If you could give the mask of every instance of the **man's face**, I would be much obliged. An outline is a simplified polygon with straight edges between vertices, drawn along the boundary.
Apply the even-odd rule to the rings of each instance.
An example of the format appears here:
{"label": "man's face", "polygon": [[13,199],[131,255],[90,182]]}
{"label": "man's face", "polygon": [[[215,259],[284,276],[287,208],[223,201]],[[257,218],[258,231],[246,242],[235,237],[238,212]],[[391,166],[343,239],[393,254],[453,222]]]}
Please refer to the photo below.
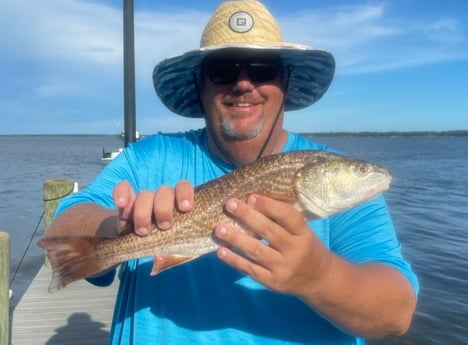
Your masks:
{"label": "man's face", "polygon": [[253,139],[262,134],[267,136],[280,109],[284,96],[282,84],[282,70],[280,58],[270,54],[247,53],[243,51],[227,51],[208,57],[205,62],[203,69],[203,80],[201,88],[201,100],[203,104],[207,124],[219,139],[228,141]]}

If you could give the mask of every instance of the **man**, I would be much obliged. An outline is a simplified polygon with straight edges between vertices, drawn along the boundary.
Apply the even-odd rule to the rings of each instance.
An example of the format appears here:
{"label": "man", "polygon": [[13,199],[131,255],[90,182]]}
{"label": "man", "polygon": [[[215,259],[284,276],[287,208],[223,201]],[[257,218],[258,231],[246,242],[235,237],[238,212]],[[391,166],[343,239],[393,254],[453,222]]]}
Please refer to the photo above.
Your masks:
{"label": "man", "polygon": [[[218,224],[213,232],[224,244],[217,251],[154,276],[150,276],[153,258],[128,261],[119,270],[120,284],[111,334],[113,344],[361,344],[364,338],[403,334],[409,326],[415,307],[418,283],[408,264],[402,257],[389,214],[382,197],[326,219],[307,222],[291,205],[259,195],[252,195],[245,201],[230,199],[225,206],[228,213],[246,227],[250,232],[225,224]],[[335,61],[329,53],[304,46],[283,43],[277,22],[259,1],[245,0],[222,3],[206,26],[199,49],[163,61],[155,67],[153,78],[156,91],[163,103],[177,114],[188,117],[205,117],[206,129],[177,134],[159,134],[133,144],[114,160],[88,188],[64,200],[57,211],[58,215],[48,235],[85,234],[95,236],[117,236],[127,230],[146,236],[154,223],[162,230],[171,231],[173,208],[189,213],[193,203],[194,187],[266,155],[298,149],[325,150],[329,148],[283,130],[284,111],[304,108],[318,100],[326,91],[333,77]],[[115,269],[87,279],[97,285],[108,285],[114,279]]]}

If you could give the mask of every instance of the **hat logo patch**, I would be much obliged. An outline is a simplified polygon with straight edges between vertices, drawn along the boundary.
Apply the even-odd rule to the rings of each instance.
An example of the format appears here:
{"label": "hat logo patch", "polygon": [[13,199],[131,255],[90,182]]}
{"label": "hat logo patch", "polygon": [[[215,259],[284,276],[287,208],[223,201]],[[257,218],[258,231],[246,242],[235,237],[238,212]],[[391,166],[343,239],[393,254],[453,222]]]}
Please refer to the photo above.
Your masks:
{"label": "hat logo patch", "polygon": [[254,24],[254,21],[252,16],[248,13],[243,11],[240,11],[235,13],[230,17],[229,22],[229,26],[232,31],[239,33],[244,33],[249,31],[253,28]]}

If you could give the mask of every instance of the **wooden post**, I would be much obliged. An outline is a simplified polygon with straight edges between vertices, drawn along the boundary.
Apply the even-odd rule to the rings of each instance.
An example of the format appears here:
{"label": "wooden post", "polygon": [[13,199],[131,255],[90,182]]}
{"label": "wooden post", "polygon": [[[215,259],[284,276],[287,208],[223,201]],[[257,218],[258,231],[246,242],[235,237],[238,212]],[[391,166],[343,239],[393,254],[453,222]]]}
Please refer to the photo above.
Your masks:
{"label": "wooden post", "polygon": [[8,345],[9,339],[9,256],[10,248],[9,237],[8,233],[0,232],[0,345]]}
{"label": "wooden post", "polygon": [[[72,180],[64,179],[48,179],[43,181],[44,218],[44,223],[45,233],[46,233],[52,222],[53,217],[56,209],[61,199],[69,195],[77,190],[77,183]],[[45,260],[45,266],[50,268],[50,264],[46,255]]]}

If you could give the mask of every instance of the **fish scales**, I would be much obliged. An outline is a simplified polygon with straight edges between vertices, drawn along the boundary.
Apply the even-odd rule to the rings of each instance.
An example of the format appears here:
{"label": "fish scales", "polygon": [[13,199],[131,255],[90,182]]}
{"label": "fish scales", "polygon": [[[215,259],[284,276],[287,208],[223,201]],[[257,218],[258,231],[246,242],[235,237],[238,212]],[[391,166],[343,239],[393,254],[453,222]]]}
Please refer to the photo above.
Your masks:
{"label": "fish scales", "polygon": [[[47,250],[54,272],[50,288],[51,291],[61,288],[71,282],[99,272],[122,262],[143,257],[156,256],[161,260],[155,260],[155,267],[158,272],[215,250],[218,246],[212,237],[212,231],[215,225],[221,223],[236,224],[224,211],[224,204],[228,198],[235,197],[244,200],[252,193],[264,194],[277,198],[297,201],[298,194],[307,194],[308,186],[295,181],[300,171],[305,171],[305,167],[335,161],[342,163],[336,166],[348,175],[353,175],[349,171],[356,162],[372,170],[377,169],[375,175],[381,176],[388,185],[388,172],[372,164],[324,151],[303,150],[273,155],[259,159],[257,162],[243,166],[226,175],[196,187],[193,207],[190,212],[182,213],[174,210],[174,225],[170,230],[164,231],[155,228],[150,235],[143,237],[131,233],[120,237],[111,239],[91,237],[45,237],[38,244]],[[379,186],[372,189],[371,197],[387,188]],[[326,190],[328,181],[324,181],[322,187]],[[314,178],[314,183],[320,183],[320,179]]]}
{"label": "fish scales", "polygon": [[[194,206],[191,212],[186,213],[174,212],[174,227],[169,231],[160,231],[156,228],[148,237],[141,237],[131,234],[110,241],[116,252],[132,252],[133,256],[137,253],[143,257],[154,255],[160,253],[184,255],[201,255],[215,249],[217,245],[211,239],[211,233],[215,225],[221,222],[234,222],[223,211],[223,207],[228,197],[235,197],[245,200],[248,195],[254,193],[266,194],[279,197],[295,198],[294,186],[293,182],[296,172],[306,165],[319,160],[330,159],[335,157],[318,151],[313,155],[306,151],[298,151],[288,155],[270,156],[253,165],[248,165],[220,178],[204,184],[196,188],[194,199]],[[118,260],[128,260],[128,255],[122,254],[113,254],[110,256]],[[109,243],[103,242],[98,249],[109,247]],[[200,238],[200,242],[194,243],[194,238]]]}

